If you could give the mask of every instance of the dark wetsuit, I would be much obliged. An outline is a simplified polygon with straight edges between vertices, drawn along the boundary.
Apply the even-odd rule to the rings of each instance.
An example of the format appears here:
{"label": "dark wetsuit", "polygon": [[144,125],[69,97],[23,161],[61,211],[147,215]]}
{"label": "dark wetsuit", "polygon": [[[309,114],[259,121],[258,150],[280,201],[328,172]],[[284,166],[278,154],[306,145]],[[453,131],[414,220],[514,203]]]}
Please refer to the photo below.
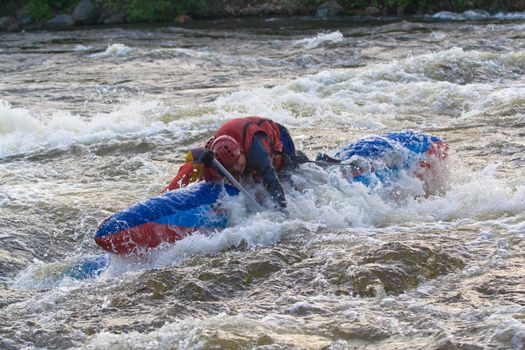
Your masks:
{"label": "dark wetsuit", "polygon": [[261,176],[263,184],[273,200],[280,208],[286,208],[286,201],[283,189],[278,177],[277,172],[272,163],[270,155],[263,145],[264,140],[268,138],[263,134],[258,132],[254,137],[247,156],[246,172],[250,173],[254,172],[258,175]]}

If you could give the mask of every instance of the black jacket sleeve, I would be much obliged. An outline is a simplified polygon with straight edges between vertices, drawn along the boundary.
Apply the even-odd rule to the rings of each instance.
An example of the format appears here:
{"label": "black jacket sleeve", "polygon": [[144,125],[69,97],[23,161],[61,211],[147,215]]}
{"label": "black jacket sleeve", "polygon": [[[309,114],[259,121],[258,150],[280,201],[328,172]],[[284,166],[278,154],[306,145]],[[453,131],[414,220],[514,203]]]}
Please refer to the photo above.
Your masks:
{"label": "black jacket sleeve", "polygon": [[272,199],[276,204],[278,208],[286,208],[286,200],[282,186],[278,178],[276,170],[273,165],[269,154],[263,146],[263,140],[267,137],[262,134],[256,134],[250,147],[247,159],[247,169],[248,171],[252,170],[261,176],[263,184],[269,193]]}

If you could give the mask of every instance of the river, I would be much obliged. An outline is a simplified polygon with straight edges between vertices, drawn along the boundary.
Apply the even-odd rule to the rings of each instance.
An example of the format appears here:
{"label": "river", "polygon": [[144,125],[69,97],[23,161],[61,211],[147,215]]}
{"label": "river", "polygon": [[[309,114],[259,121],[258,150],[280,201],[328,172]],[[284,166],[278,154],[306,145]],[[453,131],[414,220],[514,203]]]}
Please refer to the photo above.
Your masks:
{"label": "river", "polygon": [[[306,18],[284,18],[198,21],[180,26],[146,26],[77,28],[73,30],[1,33],[0,47],[0,349],[525,349],[525,16],[517,14],[480,19],[444,15],[439,18],[342,19],[329,21]],[[410,129],[440,136],[449,144],[447,177],[434,192],[421,195],[413,178],[393,192],[373,191],[313,165],[305,165],[293,176],[309,190],[301,193],[286,185],[290,217],[271,212],[250,215],[238,201],[229,202],[233,215],[231,227],[210,236],[195,234],[175,244],[164,245],[142,258],[111,256],[110,267],[99,276],[82,281],[64,276],[63,272],[76,261],[105,253],[92,240],[98,223],[107,216],[158,193],[175,174],[188,149],[202,144],[224,120],[245,115],[264,115],[289,127],[298,147],[312,157],[318,152],[332,153],[349,142],[374,134]]]}

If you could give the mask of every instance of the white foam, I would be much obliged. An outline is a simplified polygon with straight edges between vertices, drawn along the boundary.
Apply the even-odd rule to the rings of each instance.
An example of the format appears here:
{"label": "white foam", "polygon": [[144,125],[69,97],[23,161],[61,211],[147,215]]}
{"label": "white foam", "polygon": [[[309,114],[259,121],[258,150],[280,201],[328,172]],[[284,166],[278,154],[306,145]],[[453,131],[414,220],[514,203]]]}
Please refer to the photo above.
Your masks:
{"label": "white foam", "polygon": [[493,15],[486,11],[482,10],[467,10],[466,12],[460,13],[445,11],[438,12],[430,16],[435,19],[454,21],[471,20],[491,19],[504,20],[521,20],[525,18],[525,12],[499,12]]}
{"label": "white foam", "polygon": [[417,221],[427,218],[448,221],[474,217],[478,220],[487,220],[492,218],[518,214],[525,210],[525,185],[511,186],[496,177],[495,172],[497,165],[491,165],[479,172],[469,173],[464,169],[455,169],[450,177],[449,190],[442,196],[435,196],[422,200],[417,200],[404,208],[398,208],[399,218],[405,217],[408,221]]}
{"label": "white foam", "polygon": [[488,19],[496,17],[491,15],[487,11],[481,10],[468,10],[462,13],[458,13],[446,11],[442,11],[435,14],[431,17],[435,19],[448,20],[452,20],[456,21],[463,20],[473,20]]}
{"label": "white foam", "polygon": [[73,51],[87,51],[93,48],[90,46],[79,45],[75,45],[75,48],[74,46]]}
{"label": "white foam", "polygon": [[496,14],[493,16],[497,19],[510,20],[520,20],[525,19],[525,12],[512,12],[508,13],[500,12]]}
{"label": "white foam", "polygon": [[446,20],[461,20],[465,18],[461,15],[461,14],[453,12],[447,11],[440,11],[442,12],[438,12],[433,15],[432,14],[432,18]]}
{"label": "white foam", "polygon": [[73,115],[68,112],[57,111],[51,115],[45,115],[20,108],[13,108],[5,101],[0,100],[0,157],[37,150],[43,148],[65,147],[78,143],[88,144],[99,141],[120,137],[136,137],[142,135],[151,135],[167,129],[176,132],[179,124],[167,125],[160,121],[165,108],[157,101],[143,102],[138,101],[122,107],[110,113],[101,113],[94,115],[90,120],[77,115]]}
{"label": "white foam", "polygon": [[105,51],[98,53],[87,56],[94,59],[109,57],[115,57],[124,56],[130,53],[133,49],[123,44],[117,43],[109,45],[108,46]]}
{"label": "white foam", "polygon": [[[501,103],[518,102],[525,91],[525,86],[519,83],[499,89],[497,82],[469,84],[457,84],[452,82],[435,80],[428,74],[442,65],[459,66],[470,65],[487,70],[498,76],[505,76],[507,69],[511,75],[514,67],[522,65],[523,53],[490,54],[454,48],[446,51],[416,56],[393,62],[352,69],[326,70],[314,75],[305,76],[279,86],[241,91],[218,98],[204,109],[194,111],[196,118],[182,118],[166,123],[161,118],[164,107],[153,102],[144,103],[137,101],[127,106],[120,106],[112,113],[101,113],[87,118],[57,110],[53,115],[45,115],[22,108],[12,108],[6,101],[0,101],[0,157],[47,147],[62,147],[77,143],[87,143],[99,140],[106,140],[127,134],[148,135],[167,130],[183,136],[182,130],[188,135],[213,129],[233,116],[254,115],[263,115],[289,126],[312,127],[323,125],[371,129],[386,128],[414,128],[419,129],[432,126],[462,115],[467,118],[483,112]],[[405,120],[399,116],[412,116]]]}
{"label": "white foam", "polygon": [[241,314],[233,316],[223,313],[204,319],[188,318],[179,322],[167,323],[158,329],[142,333],[135,331],[117,334],[105,331],[100,332],[93,337],[87,347],[92,350],[113,348],[134,349],[194,349],[208,348],[218,343],[213,340],[217,337],[228,337],[234,335],[232,339],[239,341],[238,346],[245,348],[257,343],[257,339],[262,335],[269,336],[276,343],[291,347],[306,348],[320,348],[328,346],[332,341],[321,335],[311,334],[313,332],[297,333],[303,324],[296,318],[284,316],[277,317],[273,320],[269,317],[260,320],[245,316]]}
{"label": "white foam", "polygon": [[[525,94],[525,85],[518,83],[506,83],[500,88],[497,81],[487,78],[487,82],[464,84],[462,76],[448,76],[451,81],[441,78],[443,66],[473,68],[486,72],[488,76],[513,77],[513,67],[520,68],[523,61],[522,53],[493,54],[474,51],[465,51],[460,48],[454,48],[444,51],[409,57],[405,59],[382,64],[373,64],[362,68],[328,70],[299,78],[288,83],[270,88],[260,88],[240,91],[217,99],[214,103],[217,114],[225,119],[234,115],[263,115],[290,126],[316,126],[320,124],[335,127],[346,126],[371,129],[395,127],[395,129],[433,127],[463,115],[467,117],[485,110],[489,107],[512,98],[518,101],[518,96]],[[406,115],[417,116],[417,119],[403,119]]]}
{"label": "white foam", "polygon": [[[397,226],[406,222],[431,223],[475,218],[479,220],[491,220],[495,218],[518,214],[525,210],[525,185],[509,185],[496,176],[497,166],[489,166],[481,171],[472,173],[462,168],[456,168],[447,179],[449,188],[444,195],[436,195],[428,197],[404,196],[400,202],[397,192],[393,198],[389,188],[379,188],[373,191],[358,183],[350,183],[335,174],[328,174],[326,184],[307,174],[305,175],[312,188],[304,193],[294,193],[292,189],[287,188],[290,211],[293,217],[305,222],[320,223],[329,228],[360,227],[371,229],[359,232],[363,234],[372,233],[374,227]],[[420,182],[406,173],[399,182],[410,193],[420,191]],[[521,225],[514,229],[519,232]],[[398,182],[393,189],[398,190]],[[459,163],[452,161],[454,165]]]}
{"label": "white foam", "polygon": [[294,46],[301,46],[307,49],[313,49],[317,47],[326,43],[340,43],[343,39],[343,35],[340,31],[336,31],[331,33],[320,33],[314,37],[301,39],[294,42]]}
{"label": "white foam", "polygon": [[[498,90],[487,91],[484,97],[478,100],[473,101],[469,108],[463,111],[462,116],[464,118],[468,118],[491,110],[492,108],[504,105],[520,104],[522,100],[523,94],[525,91],[525,86],[517,85],[516,86],[505,88]],[[514,117],[523,118],[523,114],[519,113]]]}
{"label": "white foam", "polygon": [[468,10],[464,12],[461,15],[468,19],[487,19],[491,17],[490,13],[486,11],[482,10]]}

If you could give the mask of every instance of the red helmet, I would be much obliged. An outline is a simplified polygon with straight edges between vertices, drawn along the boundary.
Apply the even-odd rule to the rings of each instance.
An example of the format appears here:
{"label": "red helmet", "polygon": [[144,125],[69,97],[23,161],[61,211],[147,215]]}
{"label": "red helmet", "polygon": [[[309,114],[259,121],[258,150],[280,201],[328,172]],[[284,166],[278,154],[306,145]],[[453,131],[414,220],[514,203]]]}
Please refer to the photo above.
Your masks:
{"label": "red helmet", "polygon": [[209,138],[206,142],[204,148],[209,149],[211,149],[212,144],[215,138],[213,136]]}
{"label": "red helmet", "polygon": [[225,168],[230,169],[237,163],[239,159],[242,152],[241,148],[237,141],[230,136],[226,135],[223,135],[216,138],[212,143],[211,148],[214,153],[216,158]]}

